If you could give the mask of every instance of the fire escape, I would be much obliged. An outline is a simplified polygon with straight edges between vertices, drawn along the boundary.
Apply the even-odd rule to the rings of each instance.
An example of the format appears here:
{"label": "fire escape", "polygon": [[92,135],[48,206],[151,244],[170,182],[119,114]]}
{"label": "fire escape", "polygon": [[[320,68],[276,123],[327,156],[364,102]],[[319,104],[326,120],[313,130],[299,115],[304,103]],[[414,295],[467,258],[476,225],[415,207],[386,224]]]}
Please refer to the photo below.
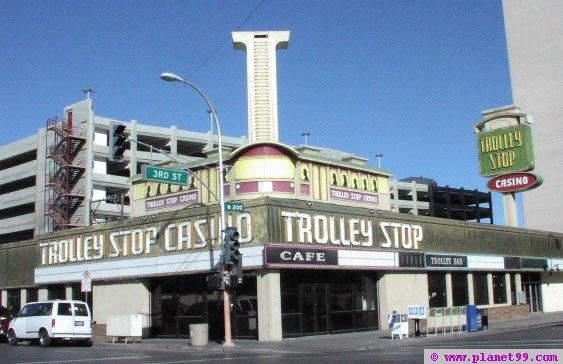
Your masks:
{"label": "fire escape", "polygon": [[47,160],[48,166],[46,174],[46,197],[46,221],[48,231],[63,230],[87,224],[82,214],[75,214],[85,198],[85,187],[79,183],[85,172],[85,159],[78,157],[86,141],[84,130],[72,127],[72,112],[67,114],[67,120],[59,121],[56,117],[47,120]]}

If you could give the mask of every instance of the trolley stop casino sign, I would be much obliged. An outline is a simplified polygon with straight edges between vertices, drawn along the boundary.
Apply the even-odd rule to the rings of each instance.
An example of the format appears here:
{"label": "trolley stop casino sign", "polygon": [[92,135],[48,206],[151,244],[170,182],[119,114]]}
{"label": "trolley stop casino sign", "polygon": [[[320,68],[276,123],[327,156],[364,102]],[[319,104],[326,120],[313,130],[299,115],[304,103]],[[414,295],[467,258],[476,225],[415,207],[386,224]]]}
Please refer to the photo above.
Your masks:
{"label": "trolley stop casino sign", "polygon": [[486,132],[482,132],[478,134],[479,174],[484,177],[491,177],[504,174],[529,171],[534,169],[534,162],[533,147],[531,133],[531,128],[529,125],[521,124],[516,126],[497,129]]}
{"label": "trolley stop casino sign", "polygon": [[543,180],[542,177],[531,173],[514,173],[498,176],[492,179],[487,183],[487,187],[491,190],[497,192],[505,193],[514,192],[521,192],[532,189],[542,184]]}

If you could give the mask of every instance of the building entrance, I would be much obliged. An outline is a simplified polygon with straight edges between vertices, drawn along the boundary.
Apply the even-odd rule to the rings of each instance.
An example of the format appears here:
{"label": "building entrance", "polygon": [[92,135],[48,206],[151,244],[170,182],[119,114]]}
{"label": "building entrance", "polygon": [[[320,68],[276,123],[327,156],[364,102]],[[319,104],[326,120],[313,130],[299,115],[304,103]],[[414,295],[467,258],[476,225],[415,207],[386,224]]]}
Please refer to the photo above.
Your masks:
{"label": "building entrance", "polygon": [[526,303],[530,305],[531,312],[543,312],[543,308],[541,290],[541,278],[539,274],[535,273],[528,274],[523,274],[522,279],[523,289],[526,294]]}
{"label": "building entrance", "polygon": [[307,335],[323,334],[328,332],[328,293],[328,284],[301,284],[301,298],[303,329],[303,333]]}
{"label": "building entrance", "polygon": [[[155,278],[151,280],[151,337],[190,337],[189,324],[207,323],[209,327],[209,339],[214,340],[220,340],[224,338],[224,321],[223,298],[221,291],[211,291],[207,289],[206,275],[188,275],[184,276]],[[255,277],[244,277],[244,284],[238,287],[236,291],[231,292],[231,325],[233,338],[257,338],[257,314],[256,281]]]}
{"label": "building entrance", "polygon": [[330,334],[340,332],[345,332],[365,330],[376,330],[378,321],[376,288],[377,272],[331,271],[311,271],[283,270],[281,274],[281,287],[282,333],[284,337]]}

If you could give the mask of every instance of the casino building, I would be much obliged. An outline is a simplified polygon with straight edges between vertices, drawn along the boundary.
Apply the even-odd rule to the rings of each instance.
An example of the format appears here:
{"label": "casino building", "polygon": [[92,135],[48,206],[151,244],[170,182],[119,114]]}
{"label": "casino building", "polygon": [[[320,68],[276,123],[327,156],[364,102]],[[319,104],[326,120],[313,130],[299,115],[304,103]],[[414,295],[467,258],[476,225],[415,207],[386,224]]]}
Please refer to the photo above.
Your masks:
{"label": "casino building", "polygon": [[[225,166],[224,193],[227,201],[244,203],[244,210],[227,213],[227,226],[237,227],[240,237],[244,282],[231,293],[233,337],[275,341],[288,337],[366,330],[387,329],[387,315],[393,311],[406,312],[408,306],[451,307],[472,304],[489,308],[489,320],[563,310],[563,273],[563,234],[392,212],[390,172],[367,166],[365,159],[349,154],[306,146],[290,147],[277,141],[277,117],[275,85],[275,51],[287,47],[289,32],[239,32],[232,34],[235,48],[247,51],[249,79],[267,74],[271,82],[249,81],[249,144],[223,149]],[[92,279],[92,292],[87,296],[98,328],[103,329],[109,315],[140,314],[143,318],[143,336],[188,337],[190,323],[208,322],[211,337],[218,339],[224,334],[221,293],[207,286],[206,278],[218,271],[221,248],[220,210],[215,197],[219,189],[218,154],[216,148],[207,150],[206,158],[184,164],[193,178],[184,186],[145,181],[139,174],[131,179],[131,219],[55,232],[30,241],[0,245],[0,262],[7,273],[1,277],[2,302],[9,302],[8,295],[19,291],[23,300],[54,298],[84,298],[80,285],[83,272],[89,271]]]}

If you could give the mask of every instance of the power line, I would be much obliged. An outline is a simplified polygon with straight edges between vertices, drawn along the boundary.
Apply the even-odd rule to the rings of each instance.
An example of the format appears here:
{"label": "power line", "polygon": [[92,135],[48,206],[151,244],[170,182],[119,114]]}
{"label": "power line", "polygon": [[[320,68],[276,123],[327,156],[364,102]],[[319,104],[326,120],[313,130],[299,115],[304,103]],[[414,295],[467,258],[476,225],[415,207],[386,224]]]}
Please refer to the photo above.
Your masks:
{"label": "power line", "polygon": [[[230,34],[204,61],[185,77],[186,79],[190,78],[213,58],[224,45],[231,40]],[[244,25],[265,2],[267,0],[262,0],[252,11],[234,30],[240,30]]]}

